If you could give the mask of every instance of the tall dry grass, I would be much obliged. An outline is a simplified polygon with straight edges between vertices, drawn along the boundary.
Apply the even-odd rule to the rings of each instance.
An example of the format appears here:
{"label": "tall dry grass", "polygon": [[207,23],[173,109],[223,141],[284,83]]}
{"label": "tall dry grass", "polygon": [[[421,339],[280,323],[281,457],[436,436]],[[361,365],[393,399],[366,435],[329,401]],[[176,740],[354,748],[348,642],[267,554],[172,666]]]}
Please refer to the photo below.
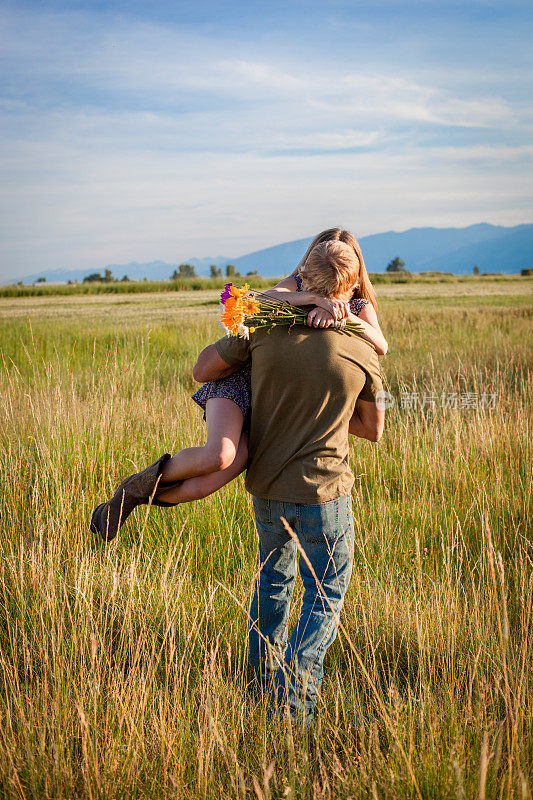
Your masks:
{"label": "tall dry grass", "polygon": [[495,307],[478,299],[454,303],[453,298],[441,303],[384,301],[383,323],[393,348],[383,363],[388,388],[398,399],[403,392],[497,394],[495,409],[392,408],[382,443],[352,442],[356,538],[355,569],[342,618],[343,630],[329,654],[315,725],[308,736],[277,715],[270,720],[264,700],[250,691],[245,638],[246,615],[256,567],[251,505],[240,480],[204,501],[170,510],[139,508],[116,542],[106,548],[89,534],[86,521],[95,502],[110,492],[119,478],[164,452],[202,441],[203,423],[191,400],[191,367],[197,350],[216,335],[213,316],[178,316],[161,324],[125,316],[112,304],[92,318],[6,318],[1,321],[1,456],[2,460],[0,593],[0,795],[6,798],[336,798],[530,798],[533,774],[531,619],[533,583],[531,535],[531,392],[530,309],[522,301]]}

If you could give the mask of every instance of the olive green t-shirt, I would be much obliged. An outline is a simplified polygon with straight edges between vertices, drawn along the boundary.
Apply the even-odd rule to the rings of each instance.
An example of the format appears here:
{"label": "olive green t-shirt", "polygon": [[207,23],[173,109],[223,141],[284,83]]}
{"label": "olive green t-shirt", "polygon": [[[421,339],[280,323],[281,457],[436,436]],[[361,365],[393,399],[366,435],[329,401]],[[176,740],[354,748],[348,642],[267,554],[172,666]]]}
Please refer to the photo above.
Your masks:
{"label": "olive green t-shirt", "polygon": [[371,345],[355,333],[297,325],[290,328],[278,325],[269,332],[260,329],[251,334],[249,339],[227,336],[214,343],[218,353],[229,366],[252,359],[252,407],[249,451],[250,459],[246,479],[246,490],[259,498],[312,505],[327,502],[350,492],[354,479],[348,463],[348,428],[357,398],[372,401],[382,386],[377,354]]}

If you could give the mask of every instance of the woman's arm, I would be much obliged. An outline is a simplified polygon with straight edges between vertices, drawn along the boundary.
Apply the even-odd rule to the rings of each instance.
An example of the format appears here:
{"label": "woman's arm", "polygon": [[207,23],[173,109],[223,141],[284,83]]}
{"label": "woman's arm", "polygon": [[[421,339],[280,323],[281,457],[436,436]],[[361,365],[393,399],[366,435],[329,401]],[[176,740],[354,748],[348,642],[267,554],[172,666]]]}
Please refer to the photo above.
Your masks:
{"label": "woman's arm", "polygon": [[[388,350],[388,344],[381,331],[374,308],[368,303],[363,309],[358,317],[351,312],[345,317],[348,322],[358,323],[360,327],[359,334],[373,345],[378,355],[385,355]],[[317,307],[310,312],[307,319],[307,325],[315,327],[326,328],[330,326],[334,320],[332,314],[326,311],[322,308]]]}
{"label": "woman's arm", "polygon": [[354,322],[361,323],[362,329],[359,334],[373,345],[378,355],[385,355],[388,350],[388,344],[381,330],[375,310],[371,303],[367,303],[363,308],[358,317],[351,313],[348,318],[348,322]]}
{"label": "woman's arm", "polygon": [[347,317],[349,313],[349,303],[340,300],[336,300],[325,298],[312,292],[303,291],[299,292],[294,277],[290,276],[279,282],[275,287],[263,293],[273,298],[298,307],[302,306],[313,305],[330,312],[332,316],[336,321]]}

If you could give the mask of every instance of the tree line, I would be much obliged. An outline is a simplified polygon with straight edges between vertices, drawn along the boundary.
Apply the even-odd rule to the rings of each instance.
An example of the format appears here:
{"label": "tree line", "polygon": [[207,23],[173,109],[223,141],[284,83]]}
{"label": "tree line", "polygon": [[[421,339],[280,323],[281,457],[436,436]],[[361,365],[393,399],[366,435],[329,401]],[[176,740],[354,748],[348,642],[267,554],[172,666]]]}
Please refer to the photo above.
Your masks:
{"label": "tree line", "polygon": [[[411,276],[412,273],[406,270],[405,266],[405,262],[398,256],[390,261],[386,268],[386,272],[391,273],[402,274],[406,276]],[[482,273],[481,272],[478,266],[474,264],[472,271],[473,275],[478,276]],[[522,269],[522,276],[527,272]]]}
{"label": "tree line", "polygon": [[[198,278],[194,265],[186,263],[180,265],[172,273],[169,279],[173,281]],[[96,272],[90,274],[83,278],[83,283],[114,283],[119,282],[119,279],[114,277],[110,269],[106,269],[104,274]],[[227,278],[232,279],[243,277],[233,264],[227,264],[224,271]],[[210,278],[215,279],[223,277],[222,267],[215,265],[210,265]],[[255,278],[260,276],[257,270],[246,272],[246,278]],[[120,280],[120,282],[127,282],[131,279],[125,274]],[[45,282],[46,278],[39,278],[37,282]],[[146,277],[142,280],[147,281]]]}
{"label": "tree line", "polygon": [[[223,273],[230,280],[242,278],[261,278],[258,270],[248,271],[244,277],[233,264],[227,264],[224,269],[216,265],[210,265],[210,279],[219,279],[223,277]],[[110,269],[106,268],[103,274],[98,272],[92,273],[83,278],[82,283],[109,283],[127,282],[131,280],[126,274],[120,279],[114,277]],[[197,275],[194,265],[183,263],[178,266],[169,277],[172,282],[184,279],[193,279],[201,277]],[[386,266],[385,272],[396,274],[400,277],[410,278],[413,274],[407,270],[405,263],[399,256],[395,256]],[[521,271],[521,276],[531,276],[533,272],[529,267]],[[482,273],[476,264],[472,269],[473,275],[478,276]],[[46,277],[39,277],[34,283],[46,283]],[[70,286],[78,281],[67,281]],[[143,281],[148,281],[148,277],[144,277]],[[24,282],[20,281],[19,286]]]}

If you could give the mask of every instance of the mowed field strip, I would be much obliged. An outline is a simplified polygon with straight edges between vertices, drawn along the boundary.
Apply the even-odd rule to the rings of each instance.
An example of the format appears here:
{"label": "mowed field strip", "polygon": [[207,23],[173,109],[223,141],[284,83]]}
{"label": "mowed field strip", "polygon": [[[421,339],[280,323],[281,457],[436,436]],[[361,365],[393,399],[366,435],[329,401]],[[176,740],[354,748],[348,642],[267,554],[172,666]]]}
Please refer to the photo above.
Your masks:
{"label": "mowed field strip", "polygon": [[[96,319],[118,314],[121,320],[137,320],[148,321],[154,314],[154,321],[198,315],[218,315],[218,308],[214,303],[220,296],[219,290],[180,291],[174,293],[114,294],[58,296],[18,298],[0,298],[0,318],[23,317],[39,319],[58,318],[73,318]],[[500,297],[503,304],[527,304],[533,302],[533,279],[511,277],[503,281],[480,280],[476,282],[438,283],[409,283],[378,285],[375,290],[379,301],[430,301],[445,305],[488,303],[497,303]]]}

